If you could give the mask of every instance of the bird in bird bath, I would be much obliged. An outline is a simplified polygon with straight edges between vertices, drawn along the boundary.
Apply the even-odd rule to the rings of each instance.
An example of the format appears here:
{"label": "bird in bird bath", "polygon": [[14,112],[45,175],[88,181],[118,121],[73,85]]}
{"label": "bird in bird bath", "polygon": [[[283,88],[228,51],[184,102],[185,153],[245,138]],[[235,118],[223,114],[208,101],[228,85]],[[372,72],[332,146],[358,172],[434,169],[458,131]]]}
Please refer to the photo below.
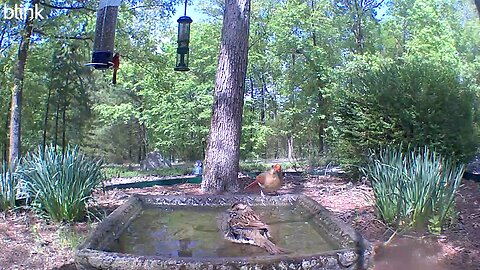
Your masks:
{"label": "bird in bird bath", "polygon": [[264,248],[271,254],[277,254],[286,253],[286,250],[277,246],[270,240],[271,236],[269,232],[269,226],[261,220],[251,207],[243,203],[235,203],[227,210],[228,214],[227,223],[223,227],[224,238],[235,243],[248,244],[258,246]]}

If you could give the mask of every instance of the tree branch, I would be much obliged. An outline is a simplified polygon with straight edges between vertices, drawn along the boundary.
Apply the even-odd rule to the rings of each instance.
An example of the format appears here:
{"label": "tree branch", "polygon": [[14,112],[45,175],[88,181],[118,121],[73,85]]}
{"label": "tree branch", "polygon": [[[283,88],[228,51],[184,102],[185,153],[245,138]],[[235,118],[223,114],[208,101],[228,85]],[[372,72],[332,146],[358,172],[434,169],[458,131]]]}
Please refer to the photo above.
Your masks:
{"label": "tree branch", "polygon": [[80,40],[92,40],[92,37],[79,35],[71,36],[50,36],[48,35],[44,32],[38,29],[34,29],[33,31],[36,35],[37,34],[51,38],[60,39]]}
{"label": "tree branch", "polygon": [[81,6],[77,7],[73,6],[58,6],[46,3],[47,2],[40,2],[41,5],[51,8],[56,9],[72,10],[76,10],[85,9],[85,10],[94,12],[97,10],[90,8],[89,8],[85,6]]}

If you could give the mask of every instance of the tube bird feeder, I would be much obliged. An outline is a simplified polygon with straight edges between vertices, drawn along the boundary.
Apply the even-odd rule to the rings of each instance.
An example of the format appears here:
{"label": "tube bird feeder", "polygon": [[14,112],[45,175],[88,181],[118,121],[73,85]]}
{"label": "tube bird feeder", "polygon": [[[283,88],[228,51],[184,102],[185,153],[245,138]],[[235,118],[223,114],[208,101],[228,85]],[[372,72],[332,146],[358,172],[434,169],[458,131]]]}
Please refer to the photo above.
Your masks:
{"label": "tube bird feeder", "polygon": [[96,28],[92,58],[92,63],[86,64],[94,67],[96,69],[107,69],[113,65],[114,46],[115,32],[119,7],[122,0],[101,0],[97,12]]}
{"label": "tube bird feeder", "polygon": [[178,24],[178,32],[177,45],[178,43],[177,52],[176,65],[174,69],[176,71],[189,71],[188,65],[189,59],[189,52],[190,30],[190,24],[192,23],[192,19],[186,15],[187,5],[187,0],[185,2],[185,7],[184,16],[182,16],[177,20]]}

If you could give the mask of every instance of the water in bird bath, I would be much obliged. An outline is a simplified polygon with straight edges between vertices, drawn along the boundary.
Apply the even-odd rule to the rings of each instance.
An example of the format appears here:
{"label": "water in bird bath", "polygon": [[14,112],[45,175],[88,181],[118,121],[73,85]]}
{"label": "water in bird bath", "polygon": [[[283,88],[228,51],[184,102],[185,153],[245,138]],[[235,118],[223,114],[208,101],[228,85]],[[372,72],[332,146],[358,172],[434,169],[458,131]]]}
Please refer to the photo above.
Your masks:
{"label": "water in bird bath", "polygon": [[[247,257],[255,255],[269,255],[266,251],[258,247],[244,244],[235,244],[224,239],[218,228],[218,217],[227,212],[225,207],[199,207],[172,206],[146,208],[141,212],[109,247],[108,251],[138,255],[151,256],[182,257],[204,258],[209,257]],[[320,231],[317,226],[311,223],[311,216],[308,211],[300,206],[278,206],[260,207],[252,207],[262,220],[269,224],[273,242],[279,246],[287,250],[292,254],[305,255],[338,249],[337,245],[327,240],[326,234]]]}

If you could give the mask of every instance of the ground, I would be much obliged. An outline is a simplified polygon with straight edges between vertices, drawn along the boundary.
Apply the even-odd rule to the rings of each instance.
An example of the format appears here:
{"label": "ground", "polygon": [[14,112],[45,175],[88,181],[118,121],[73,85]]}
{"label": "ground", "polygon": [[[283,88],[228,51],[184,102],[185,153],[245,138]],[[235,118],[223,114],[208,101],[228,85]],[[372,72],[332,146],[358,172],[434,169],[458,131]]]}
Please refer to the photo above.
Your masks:
{"label": "ground", "polygon": [[[372,191],[368,185],[360,183],[355,184],[343,179],[326,176],[287,176],[285,185],[278,193],[303,193],[318,201],[339,218],[354,227],[376,246],[375,270],[452,270],[456,269],[469,270],[480,270],[480,183],[464,180],[456,200],[456,206],[459,213],[457,223],[438,236],[415,233],[395,237],[386,245],[382,245],[393,233],[375,216],[372,201]],[[169,195],[200,194],[199,185],[191,184],[164,187],[159,186],[141,189],[111,190],[105,192],[97,190],[92,205],[96,210],[98,219],[88,222],[81,222],[73,225],[48,223],[28,210],[22,209],[0,214],[0,269],[75,269],[73,262],[74,247],[98,224],[98,220],[107,215],[132,195],[138,193],[144,194]],[[242,178],[242,184],[246,185],[250,179]]]}

